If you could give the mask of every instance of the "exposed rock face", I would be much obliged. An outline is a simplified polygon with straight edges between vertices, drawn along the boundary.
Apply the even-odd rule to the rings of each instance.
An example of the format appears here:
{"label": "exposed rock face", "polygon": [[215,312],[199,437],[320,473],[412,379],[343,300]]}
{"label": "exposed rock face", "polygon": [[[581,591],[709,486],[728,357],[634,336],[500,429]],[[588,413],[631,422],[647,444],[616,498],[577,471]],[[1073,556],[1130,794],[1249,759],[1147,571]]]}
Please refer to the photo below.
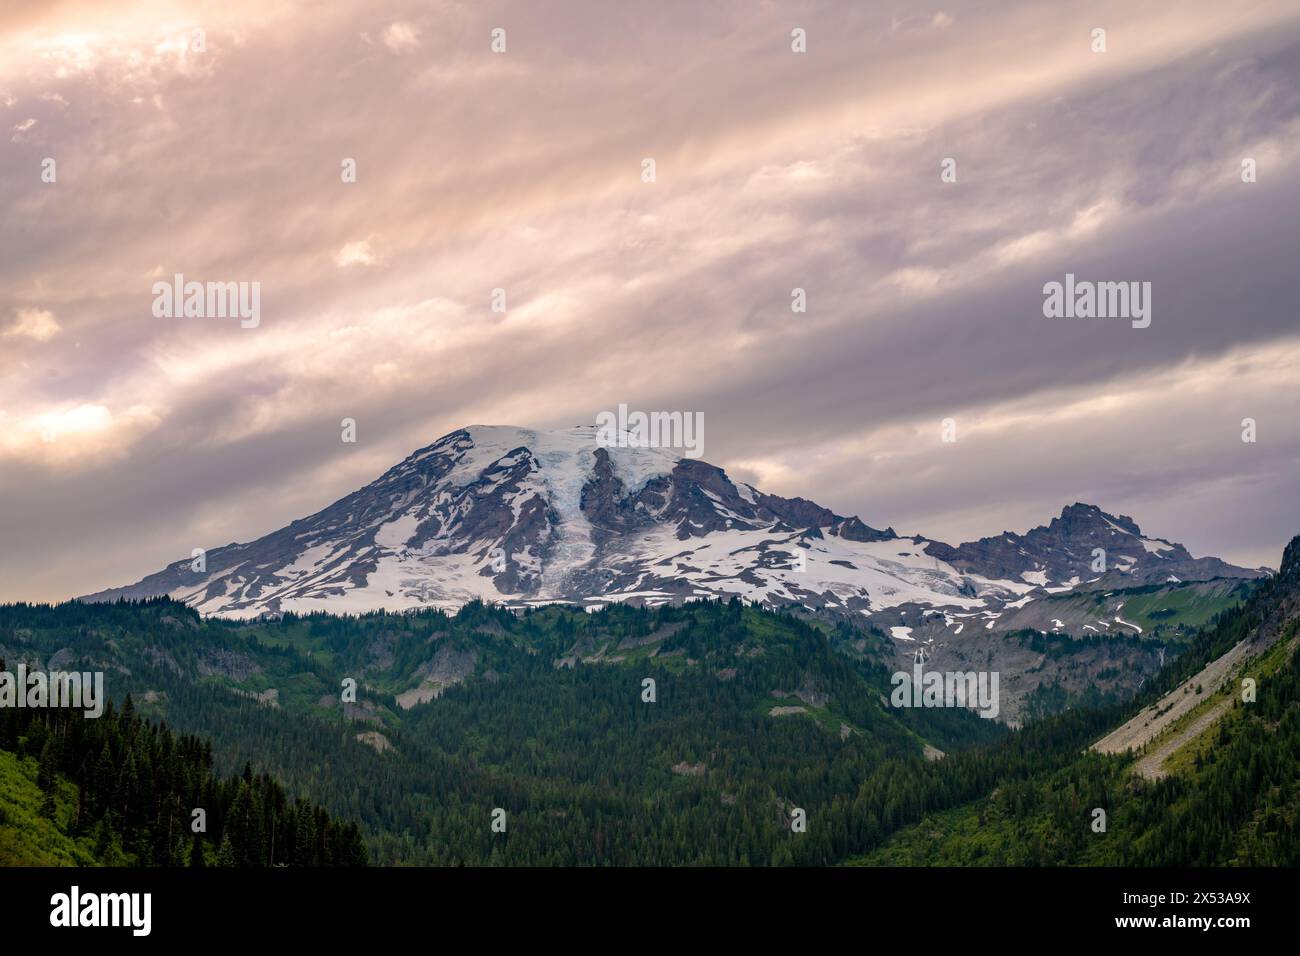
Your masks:
{"label": "exposed rock face", "polygon": [[807,713],[807,708],[802,706],[774,706],[769,710],[769,715],[776,717]]}
{"label": "exposed rock face", "polygon": [[216,676],[224,677],[237,681],[242,681],[259,672],[263,669],[247,655],[236,651],[222,649],[205,652],[198,660],[197,669],[199,677]]}
{"label": "exposed rock face", "polygon": [[[206,613],[248,618],[285,612],[395,610],[433,605],[451,609],[477,598],[519,606],[560,599],[595,606],[613,601],[651,604],[732,595],[771,606],[796,605],[869,619],[907,641],[923,608],[967,613],[998,609],[1046,587],[1106,588],[1151,582],[1263,575],[1210,558],[1193,559],[1181,545],[1143,536],[1133,520],[1084,504],[1071,505],[1047,526],[954,546],[920,537],[902,538],[802,498],[782,498],[733,481],[716,465],[653,448],[600,446],[594,426],[551,432],[475,425],[452,433],[407,458],[377,480],[320,511],[252,542],[210,549],[201,573],[186,558],[133,585],[88,596],[86,601],[170,594]],[[1105,549],[1106,572],[1092,571],[1097,548]],[[388,649],[376,645],[373,659],[381,666]]]}
{"label": "exposed rock face", "polygon": [[417,675],[439,683],[449,685],[461,682],[472,674],[479,653],[474,649],[458,651],[448,646],[441,646],[431,660],[416,669]]}
{"label": "exposed rock face", "polygon": [[1022,535],[1008,532],[955,547],[932,541],[925,551],[958,569],[997,579],[1026,580],[1049,586],[1076,586],[1085,582],[1108,586],[1129,586],[1178,580],[1206,580],[1216,577],[1260,577],[1261,570],[1235,567],[1216,558],[1194,559],[1181,544],[1145,537],[1131,517],[1107,514],[1095,505],[1077,503],[1066,508],[1046,526],[1037,527]]}
{"label": "exposed rock face", "polygon": [[1262,596],[1265,609],[1264,615],[1252,639],[1256,646],[1270,646],[1300,614],[1300,536],[1295,536],[1285,548],[1280,570],[1274,579],[1266,584],[1268,591]]}
{"label": "exposed rock face", "polygon": [[383,753],[394,748],[391,742],[381,733],[377,731],[368,731],[356,734],[356,740],[372,747],[379,753]]}
{"label": "exposed rock face", "polygon": [[1300,535],[1286,546],[1279,574],[1256,591],[1247,605],[1259,622],[1237,644],[1094,744],[1092,749],[1105,753],[1119,753],[1150,748],[1132,767],[1139,774],[1154,781],[1167,775],[1164,761],[1216,723],[1232,708],[1234,698],[1231,692],[1206,709],[1190,723],[1180,724],[1180,720],[1227,687],[1235,691],[1234,681],[1243,675],[1238,666],[1267,650],[1286,634],[1291,634],[1292,650],[1300,638],[1292,626],[1300,615]]}
{"label": "exposed rock face", "polygon": [[704,762],[692,764],[685,761],[681,761],[671,767],[672,773],[683,776],[702,776],[706,773],[707,767]]}
{"label": "exposed rock face", "polygon": [[415,672],[421,681],[416,687],[397,696],[397,704],[404,709],[436,699],[448,688],[462,682],[473,673],[478,657],[478,650],[470,649],[459,651],[447,646],[441,646],[431,659],[418,667]]}

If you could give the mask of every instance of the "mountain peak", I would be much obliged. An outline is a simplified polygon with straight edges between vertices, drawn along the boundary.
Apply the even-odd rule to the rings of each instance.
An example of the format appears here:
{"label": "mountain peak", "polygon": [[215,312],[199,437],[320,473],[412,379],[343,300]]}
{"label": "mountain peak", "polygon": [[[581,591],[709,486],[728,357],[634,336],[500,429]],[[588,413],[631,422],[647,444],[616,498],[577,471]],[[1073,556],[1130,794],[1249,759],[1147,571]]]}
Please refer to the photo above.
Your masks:
{"label": "mountain peak", "polygon": [[1059,521],[1067,525],[1088,525],[1093,524],[1108,525],[1130,534],[1141,536],[1141,530],[1133,519],[1126,515],[1113,515],[1094,504],[1077,502],[1062,509],[1061,516],[1052,523]]}
{"label": "mountain peak", "polygon": [[806,499],[768,494],[730,478],[722,468],[672,450],[616,440],[593,424],[547,431],[511,426],[475,425],[453,431],[413,453],[374,481],[321,510],[251,542],[210,549],[201,563],[183,559],[129,587],[91,594],[90,601],[170,595],[208,613],[244,617],[287,611],[354,612],[436,606],[451,609],[477,599],[521,605],[565,600],[594,608],[611,602],[664,603],[707,597],[737,597],[771,606],[793,605],[867,616],[912,604],[967,611],[1017,599],[1037,586],[1076,587],[1100,580],[1090,565],[1100,547],[1124,583],[1256,574],[1210,559],[1194,560],[1179,546],[1143,538],[1132,520],[1080,502],[1068,507],[1049,526],[954,547],[918,537],[903,539]]}
{"label": "mountain peak", "polygon": [[1285,548],[1278,574],[1279,578],[1295,581],[1300,581],[1300,534],[1291,540]]}

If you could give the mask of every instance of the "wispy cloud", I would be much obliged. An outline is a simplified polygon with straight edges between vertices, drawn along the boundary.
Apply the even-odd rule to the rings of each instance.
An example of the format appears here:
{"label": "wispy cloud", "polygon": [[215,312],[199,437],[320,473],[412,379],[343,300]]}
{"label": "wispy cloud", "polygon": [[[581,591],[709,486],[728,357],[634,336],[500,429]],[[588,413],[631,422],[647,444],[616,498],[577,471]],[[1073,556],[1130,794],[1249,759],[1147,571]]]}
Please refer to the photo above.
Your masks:
{"label": "wispy cloud", "polygon": [[54,337],[62,330],[52,311],[32,309],[20,309],[11,323],[0,332],[0,338],[23,337],[39,342],[44,342]]}
{"label": "wispy cloud", "polygon": [[[0,538],[31,543],[0,558],[0,598],[70,596],[139,576],[194,547],[249,538],[330,502],[419,445],[468,422],[566,426],[619,403],[701,410],[710,418],[710,461],[877,523],[953,538],[1031,525],[1071,500],[1091,497],[1189,545],[1253,565],[1272,559],[1300,524],[1300,416],[1283,377],[1297,350],[1292,285],[1300,146],[1300,19],[1290,2],[1072,5],[947,3],[882,10],[844,2],[680,5],[394,4],[381,20],[361,1],[307,7],[284,0],[73,0],[0,12],[0,115],[14,140],[0,169],[0,304]],[[1152,281],[1156,292],[1151,329],[1043,320],[1041,286],[1067,273]],[[201,281],[262,282],[261,324],[153,317],[150,285],[177,272]],[[1235,435],[1243,416],[1259,420],[1260,442],[1244,448]],[[340,418],[362,422],[360,445],[339,447]],[[958,420],[957,446],[937,442],[938,421]],[[1108,52],[1091,52],[1090,29],[1107,28]],[[509,30],[508,53],[491,52],[495,27]],[[68,502],[102,503],[69,524]],[[790,50],[793,27],[807,30],[807,54]],[[808,312],[790,312],[792,288],[806,290]],[[1258,182],[1241,182],[1244,157],[1257,160]],[[58,160],[58,182],[41,181],[44,158]],[[955,159],[956,182],[940,180],[943,159]],[[656,181],[641,181],[644,158],[656,160]],[[356,182],[339,174],[355,158]]]}
{"label": "wispy cloud", "polygon": [[409,52],[420,46],[419,31],[410,23],[399,21],[387,26],[383,33],[383,43],[393,53],[400,54]]}

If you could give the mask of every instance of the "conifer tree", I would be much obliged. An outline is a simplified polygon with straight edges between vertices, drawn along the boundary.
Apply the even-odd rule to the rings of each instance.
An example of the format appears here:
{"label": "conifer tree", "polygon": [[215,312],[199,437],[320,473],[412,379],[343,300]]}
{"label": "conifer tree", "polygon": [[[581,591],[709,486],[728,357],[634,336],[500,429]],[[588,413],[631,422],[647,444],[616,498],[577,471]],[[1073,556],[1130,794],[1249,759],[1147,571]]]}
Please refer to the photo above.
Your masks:
{"label": "conifer tree", "polygon": [[239,865],[237,858],[228,833],[223,833],[217,856],[217,866],[222,867],[234,867]]}

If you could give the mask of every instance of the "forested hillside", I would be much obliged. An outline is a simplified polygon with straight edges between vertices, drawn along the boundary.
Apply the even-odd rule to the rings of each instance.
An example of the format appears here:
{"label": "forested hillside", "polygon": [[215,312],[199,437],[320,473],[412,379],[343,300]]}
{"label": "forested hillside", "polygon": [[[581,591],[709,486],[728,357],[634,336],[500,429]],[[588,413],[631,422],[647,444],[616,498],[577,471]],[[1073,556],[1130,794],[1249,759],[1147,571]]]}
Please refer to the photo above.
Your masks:
{"label": "forested hillside", "polygon": [[[217,769],[232,773],[250,762],[343,817],[362,821],[376,861],[420,863],[832,862],[854,847],[867,846],[928,806],[924,790],[939,778],[931,757],[1006,735],[1005,727],[963,710],[888,707],[889,672],[875,657],[878,637],[843,625],[815,624],[729,602],[650,610],[620,607],[594,614],[554,607],[521,615],[475,604],[452,616],[441,614],[291,617],[247,626],[200,619],[185,607],[161,599],[140,604],[16,606],[0,610],[0,644],[32,661],[105,670],[110,695],[134,694],[140,710],[185,731],[211,736]],[[807,832],[791,832],[794,810],[807,813]],[[344,679],[358,681],[356,701],[344,700]],[[505,833],[491,829],[492,813],[505,810]]]}
{"label": "forested hillside", "polygon": [[[855,861],[871,865],[944,865],[1267,866],[1300,864],[1300,614],[1300,537],[1288,546],[1279,574],[1252,593],[1242,606],[1218,615],[1148,686],[1140,699],[1124,710],[1126,716],[1180,686],[1192,697],[1208,696],[1181,723],[1195,731],[1161,766],[1156,780],[1139,775],[1134,756],[1084,752],[1058,768],[1043,768],[1023,778],[1004,780],[984,797],[965,806],[932,815],[895,835],[884,847]],[[1187,679],[1243,642],[1247,651],[1232,680],[1211,700],[1209,690]],[[1193,718],[1223,713],[1201,731]],[[1097,809],[1106,811],[1104,831],[1093,827]]]}
{"label": "forested hillside", "polygon": [[191,735],[176,736],[165,727],[139,718],[129,694],[120,712],[110,703],[100,718],[88,719],[78,710],[0,708],[0,865],[216,866],[353,866],[366,864],[367,853],[356,824],[338,822],[328,812],[301,799],[291,802],[274,778],[246,767],[242,776],[222,780],[213,774],[211,745]]}
{"label": "forested hillside", "polygon": [[[928,817],[894,837],[885,847],[856,861],[871,865],[1070,865],[1147,866],[1300,865],[1300,659],[1279,646],[1279,669],[1261,682],[1257,702],[1238,705],[1194,747],[1180,770],[1158,781],[1145,781],[1131,771],[1132,758],[1087,753],[1056,769],[1043,768],[1023,778],[1004,779],[977,802]],[[1098,832],[1092,828],[1095,808],[1106,811],[1106,831]]]}
{"label": "forested hillside", "polygon": [[[458,612],[294,617],[241,624],[199,617],[183,605],[163,599],[139,603],[0,607],[0,651],[13,660],[105,671],[109,695],[121,702],[130,693],[138,713],[68,723],[65,734],[91,735],[96,759],[70,758],[30,727],[0,739],[36,764],[58,762],[53,778],[84,785],[77,807],[55,787],[54,803],[74,838],[66,862],[82,847],[101,858],[182,862],[192,853],[187,808],[200,798],[211,803],[203,860],[297,861],[308,800],[340,819],[358,820],[372,862],[420,864],[832,864],[845,862],[1184,863],[1294,860],[1296,717],[1295,660],[1278,656],[1261,687],[1260,701],[1222,724],[1223,740],[1183,773],[1153,786],[1132,777],[1129,758],[1081,753],[1141,703],[1104,696],[1013,730],[961,708],[893,708],[885,636],[849,623],[806,619],[721,601],[656,608],[613,607],[594,613],[559,606],[516,613],[475,603]],[[1268,585],[1217,618],[1151,684],[1152,694],[1250,628],[1277,597]],[[336,827],[312,862],[352,862],[359,854],[355,830]],[[1108,808],[1109,832],[1092,833],[1090,811]],[[209,769],[235,775],[222,785],[193,783]],[[121,793],[147,790],[142,773],[156,778],[139,809]],[[162,719],[184,735],[175,739],[140,718]],[[97,777],[106,745],[112,783]],[[1060,653],[1056,635],[1035,653]],[[110,837],[98,838],[106,813]]]}

